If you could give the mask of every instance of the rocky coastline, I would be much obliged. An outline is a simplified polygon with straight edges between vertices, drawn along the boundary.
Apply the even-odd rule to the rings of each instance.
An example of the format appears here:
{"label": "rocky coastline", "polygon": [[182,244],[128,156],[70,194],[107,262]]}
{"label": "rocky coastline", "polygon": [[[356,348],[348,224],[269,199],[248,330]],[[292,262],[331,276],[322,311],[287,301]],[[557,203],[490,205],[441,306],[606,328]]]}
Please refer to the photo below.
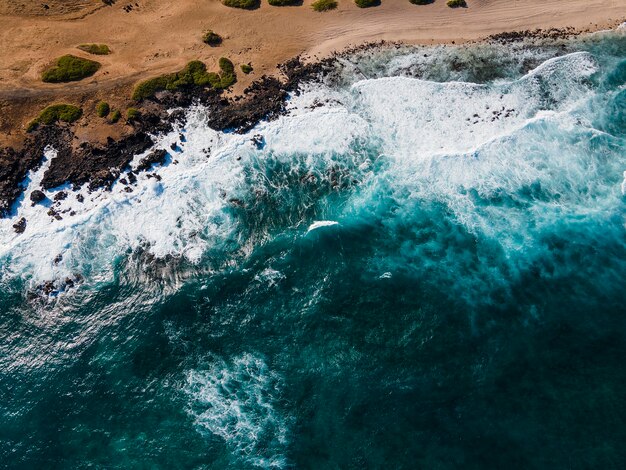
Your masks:
{"label": "rocky coastline", "polygon": [[[10,147],[0,148],[0,217],[4,218],[13,216],[14,206],[24,191],[24,181],[29,171],[38,169],[42,163],[45,149],[51,147],[57,151],[43,177],[40,189],[47,190],[69,184],[74,190],[87,183],[90,191],[110,187],[119,178],[132,181],[136,178],[128,166],[136,154],[144,152],[155,144],[151,136],[169,132],[175,123],[184,121],[185,115],[182,109],[198,102],[208,109],[208,126],[219,131],[247,132],[263,119],[273,119],[285,113],[285,106],[289,93],[296,92],[301,84],[319,79],[334,68],[340,57],[384,46],[400,46],[395,43],[378,42],[365,44],[330,56],[322,60],[306,63],[298,56],[279,66],[282,77],[264,76],[254,82],[240,95],[230,98],[225,97],[223,91],[205,87],[193,86],[175,92],[165,91],[159,92],[143,104],[141,117],[132,122],[133,132],[117,140],[109,138],[104,145],[86,142],[76,145],[72,126],[64,123],[43,126],[27,135],[20,150]],[[572,28],[524,31],[498,34],[488,37],[485,41],[501,43],[511,43],[527,40],[545,40],[566,39],[581,33]],[[165,162],[165,155],[158,151],[145,158],[149,164],[139,166],[138,171],[146,171],[155,163]],[[25,228],[25,221],[15,227],[17,233]]]}

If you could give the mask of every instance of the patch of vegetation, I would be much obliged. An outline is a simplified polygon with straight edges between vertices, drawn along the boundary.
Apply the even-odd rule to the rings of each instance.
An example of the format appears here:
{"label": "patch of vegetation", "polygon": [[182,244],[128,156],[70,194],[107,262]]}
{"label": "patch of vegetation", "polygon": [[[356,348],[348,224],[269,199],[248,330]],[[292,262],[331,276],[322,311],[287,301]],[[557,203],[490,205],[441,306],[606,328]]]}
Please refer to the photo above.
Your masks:
{"label": "patch of vegetation", "polygon": [[258,7],[260,2],[259,0],[222,0],[222,3],[226,6],[234,8],[247,9],[253,9]]}
{"label": "patch of vegetation", "polygon": [[466,7],[467,5],[465,0],[448,0],[446,4],[447,4],[447,6],[451,8]]}
{"label": "patch of vegetation", "polygon": [[44,71],[41,78],[45,82],[53,83],[77,81],[93,75],[100,68],[101,64],[95,61],[78,57],[71,55],[65,55],[56,60],[56,64]]}
{"label": "patch of vegetation", "polygon": [[297,4],[301,2],[301,0],[268,0],[268,3],[273,6],[288,6]]}
{"label": "patch of vegetation", "polygon": [[424,5],[429,4],[434,2],[434,0],[409,0],[410,2],[411,3],[417,5]]}
{"label": "patch of vegetation", "polygon": [[99,117],[103,118],[107,116],[108,115],[110,111],[110,107],[108,103],[103,101],[100,101],[96,106],[96,112],[98,116]]}
{"label": "patch of vegetation", "polygon": [[111,53],[110,49],[107,45],[103,44],[82,44],[77,47],[78,49],[93,55],[107,55]]}
{"label": "patch of vegetation", "polygon": [[216,89],[224,89],[229,87],[236,82],[236,76],[233,63],[229,60],[225,58],[219,58],[219,65],[222,74],[207,72],[205,64],[199,61],[193,61],[188,63],[185,68],[178,72],[157,77],[141,82],[136,86],[132,96],[133,99],[139,101],[153,96],[156,92],[165,90],[174,91],[187,87],[194,86],[205,86],[209,85]]}
{"label": "patch of vegetation", "polygon": [[365,8],[372,7],[380,5],[380,0],[355,0],[355,4],[359,7],[361,8]]}
{"label": "patch of vegetation", "polygon": [[316,0],[312,5],[313,10],[319,12],[327,11],[332,10],[337,8],[338,4],[336,0]]}
{"label": "patch of vegetation", "polygon": [[141,117],[141,113],[138,109],[131,107],[132,108],[128,108],[126,114],[126,118],[128,121],[132,121],[137,120]]}
{"label": "patch of vegetation", "polygon": [[47,107],[40,113],[38,117],[32,120],[27,127],[27,131],[30,132],[36,129],[40,125],[50,125],[59,121],[71,123],[79,119],[82,115],[82,109],[73,105],[65,104],[55,104]]}
{"label": "patch of vegetation", "polygon": [[253,67],[249,64],[243,64],[240,66],[242,71],[244,74],[248,74],[252,72],[253,71]]}
{"label": "patch of vegetation", "polygon": [[222,43],[222,37],[218,34],[214,32],[211,29],[204,34],[203,38],[203,42],[211,46],[216,46]]}
{"label": "patch of vegetation", "polygon": [[111,115],[110,118],[110,122],[113,123],[117,123],[121,118],[121,112],[118,110],[114,110]]}

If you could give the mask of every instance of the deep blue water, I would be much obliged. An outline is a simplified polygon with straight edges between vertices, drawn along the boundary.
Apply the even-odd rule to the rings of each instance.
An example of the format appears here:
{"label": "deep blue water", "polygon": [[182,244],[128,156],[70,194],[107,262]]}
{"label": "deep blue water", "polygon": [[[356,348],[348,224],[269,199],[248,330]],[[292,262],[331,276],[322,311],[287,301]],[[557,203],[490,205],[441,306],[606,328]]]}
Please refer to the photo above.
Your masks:
{"label": "deep blue water", "polygon": [[[626,303],[626,215],[623,183],[626,166],[626,37],[623,29],[557,44],[411,48],[363,52],[345,60],[338,71],[294,98],[292,115],[260,125],[247,136],[217,134],[204,126],[203,109],[192,108],[175,163],[158,170],[163,181],[141,177],[133,194],[114,187],[111,194],[90,195],[75,219],[53,222],[38,208],[18,207],[29,220],[28,232],[18,238],[3,220],[0,286],[0,464],[9,468],[399,468],[623,468],[626,458]],[[49,279],[61,286],[69,275],[77,286],[51,296],[43,296],[36,286]],[[255,132],[263,134],[267,145],[259,150],[248,141]],[[163,136],[164,149],[179,135]],[[62,204],[78,206],[72,197]]]}

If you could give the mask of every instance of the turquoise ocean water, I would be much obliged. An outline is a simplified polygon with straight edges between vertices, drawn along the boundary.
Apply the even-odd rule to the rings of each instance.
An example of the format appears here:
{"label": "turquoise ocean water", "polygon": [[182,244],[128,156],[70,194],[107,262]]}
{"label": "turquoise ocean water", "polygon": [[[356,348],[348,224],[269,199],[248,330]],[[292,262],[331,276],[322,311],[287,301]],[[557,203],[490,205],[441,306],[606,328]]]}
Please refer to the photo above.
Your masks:
{"label": "turquoise ocean water", "polygon": [[[77,214],[52,222],[43,209],[20,202],[16,214],[29,220],[25,234],[15,235],[11,220],[0,221],[0,465],[9,468],[401,469],[496,468],[624,468],[626,433],[626,33],[623,29],[556,43],[384,49],[360,52],[342,59],[334,72],[290,98],[288,116],[260,124],[247,135],[214,132],[205,126],[205,109],[190,107],[186,126],[158,139],[161,149],[176,143],[165,166],[154,170],[162,180],[142,175],[130,194],[118,182],[109,193],[86,193],[82,205],[72,193],[60,206]],[[52,280],[58,290],[43,297],[37,286]],[[44,168],[30,175],[26,195],[36,187]]]}

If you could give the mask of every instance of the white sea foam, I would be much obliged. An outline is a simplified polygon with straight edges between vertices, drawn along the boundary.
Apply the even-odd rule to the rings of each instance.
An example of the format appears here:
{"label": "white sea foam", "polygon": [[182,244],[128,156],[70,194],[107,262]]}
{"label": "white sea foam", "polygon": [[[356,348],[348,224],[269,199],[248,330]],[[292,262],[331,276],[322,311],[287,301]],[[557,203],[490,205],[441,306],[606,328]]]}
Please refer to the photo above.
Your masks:
{"label": "white sea foam", "polygon": [[316,221],[310,225],[307,230],[307,233],[323,227],[327,227],[337,225],[340,223],[336,221]]}
{"label": "white sea foam", "polygon": [[245,354],[235,358],[230,362],[219,360],[206,369],[198,369],[188,371],[184,390],[189,399],[189,411],[199,432],[212,434],[223,439],[227,446],[246,462],[260,468],[283,468],[287,466],[286,447],[288,443],[289,420],[283,416],[277,408],[282,386],[280,376],[269,368],[263,359],[251,354]]}
{"label": "white sea foam", "polygon": [[[460,82],[439,83],[401,77],[362,80],[347,90],[330,90],[323,85],[310,86],[288,103],[291,114],[270,122],[264,122],[245,135],[215,132],[205,125],[205,110],[199,106],[189,110],[187,126],[162,137],[155,147],[168,149],[183,132],[186,141],[178,143],[180,150],[171,152],[171,164],[153,169],[161,178],[160,182],[141,173],[132,193],[125,192],[125,186],[118,181],[109,192],[80,190],[86,201],[79,204],[74,193],[58,204],[63,220],[54,220],[41,205],[31,207],[27,197],[38,185],[46,166],[31,175],[24,199],[18,204],[15,217],[0,221],[2,278],[22,277],[32,285],[80,274],[89,282],[107,282],[114,278],[114,265],[135,250],[142,250],[157,258],[174,257],[196,265],[208,254],[238,243],[242,253],[250,253],[228,199],[246,196],[246,177],[268,157],[290,162],[295,154],[305,155],[304,165],[313,166],[340,156],[349,161],[357,141],[381,151],[392,164],[372,181],[371,160],[355,160],[354,172],[366,175],[360,195],[353,198],[345,210],[369,206],[380,181],[390,177],[398,191],[406,191],[409,198],[424,198],[445,203],[461,224],[497,237],[515,235],[514,210],[494,216],[477,210],[471,194],[487,197],[500,193],[510,194],[537,181],[554,193],[568,194],[567,187],[594,185],[588,176],[601,176],[585,147],[597,132],[576,114],[576,110],[592,93],[585,79],[598,68],[592,56],[582,51],[547,61],[520,79],[485,85]],[[25,217],[28,225],[24,234],[16,235],[12,227],[18,217]],[[263,135],[265,145],[259,150],[250,139],[256,134]],[[310,231],[328,225],[331,221],[308,222]],[[270,192],[275,189],[265,175],[258,176]],[[60,189],[45,192],[52,199]],[[548,162],[544,157],[547,148],[552,156]],[[562,135],[575,137],[564,142]]]}

